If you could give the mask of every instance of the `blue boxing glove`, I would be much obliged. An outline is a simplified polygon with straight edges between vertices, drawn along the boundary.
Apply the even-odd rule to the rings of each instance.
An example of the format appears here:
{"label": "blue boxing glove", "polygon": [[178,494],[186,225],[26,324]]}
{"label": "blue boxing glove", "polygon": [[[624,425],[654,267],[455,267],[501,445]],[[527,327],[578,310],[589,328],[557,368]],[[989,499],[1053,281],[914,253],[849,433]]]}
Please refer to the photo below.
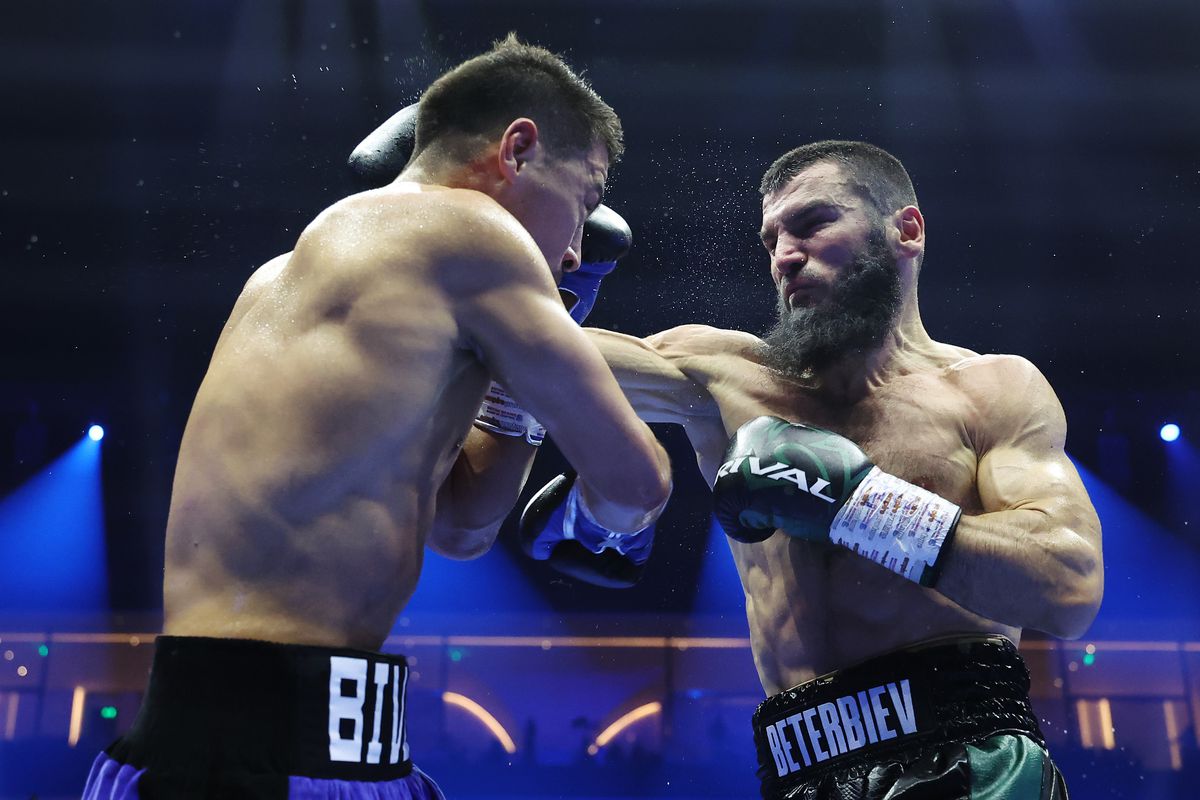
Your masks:
{"label": "blue boxing glove", "polygon": [[581,263],[578,269],[564,274],[559,286],[563,301],[573,319],[581,325],[590,312],[596,300],[601,280],[615,269],[618,260],[628,253],[632,244],[632,233],[627,223],[617,212],[601,203],[585,220],[581,249]]}
{"label": "blue boxing glove", "polygon": [[761,542],[779,531],[797,538],[840,545],[922,586],[934,586],[961,515],[960,507],[932,492],[890,474],[875,466],[855,443],[836,433],[764,415],[742,425],[731,439],[713,489],[714,513],[727,535],[740,542]]}
{"label": "blue boxing glove", "polygon": [[547,562],[558,571],[586,582],[608,588],[626,588],[632,586],[641,578],[653,544],[654,524],[633,533],[618,533],[607,529],[594,521],[581,500],[574,473],[558,476],[543,487],[528,503],[521,516],[518,528],[522,547],[531,558]]}

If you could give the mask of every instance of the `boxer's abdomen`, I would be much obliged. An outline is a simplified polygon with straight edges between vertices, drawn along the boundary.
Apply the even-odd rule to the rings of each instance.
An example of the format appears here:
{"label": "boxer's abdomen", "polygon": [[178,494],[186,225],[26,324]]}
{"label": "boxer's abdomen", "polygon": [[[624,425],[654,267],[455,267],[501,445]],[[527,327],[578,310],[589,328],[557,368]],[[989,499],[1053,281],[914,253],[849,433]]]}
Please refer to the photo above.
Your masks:
{"label": "boxer's abdomen", "polygon": [[1020,631],[973,614],[934,592],[903,579],[885,569],[850,552],[777,534],[763,543],[749,545],[732,543],[748,596],[747,610],[752,644],[761,679],[768,693],[779,692],[825,673],[916,642],[954,633],[998,633],[1018,642]]}
{"label": "boxer's abdomen", "polygon": [[[747,608],[752,644],[760,677],[768,693],[776,693],[823,674],[925,639],[956,633],[999,633],[1017,642],[1020,630],[979,617],[932,591],[924,589],[851,552],[827,543],[814,544],[778,533],[760,544],[730,543],[748,596]],[[895,378],[855,403],[831,406],[818,401],[784,383],[755,380],[752,370],[742,382],[713,383],[729,427],[757,415],[768,414],[833,430],[857,443],[880,468],[917,484],[960,505],[967,514],[980,513],[981,504],[976,488],[977,456],[968,435],[974,410],[944,365],[935,362],[928,370]],[[720,452],[704,452],[705,463],[720,463]],[[946,353],[945,363],[961,358],[961,353]],[[775,393],[760,391],[762,386],[775,387]]]}

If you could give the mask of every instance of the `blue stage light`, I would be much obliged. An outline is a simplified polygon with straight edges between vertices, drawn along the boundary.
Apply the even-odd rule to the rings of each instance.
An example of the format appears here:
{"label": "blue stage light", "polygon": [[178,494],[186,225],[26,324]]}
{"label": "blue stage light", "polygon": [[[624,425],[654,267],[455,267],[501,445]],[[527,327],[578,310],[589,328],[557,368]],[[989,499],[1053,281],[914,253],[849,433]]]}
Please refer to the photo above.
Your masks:
{"label": "blue stage light", "polygon": [[1161,426],[1159,434],[1161,439],[1165,442],[1173,442],[1180,438],[1181,432],[1180,426],[1173,423],[1168,423]]}
{"label": "blue stage light", "polygon": [[98,443],[83,437],[70,450],[0,501],[0,608],[4,611],[101,611],[108,608],[107,561],[101,476],[101,450]]}
{"label": "blue stage light", "polygon": [[95,424],[88,429],[87,436],[94,441],[100,441],[104,436],[105,432],[102,426]]}
{"label": "blue stage light", "polygon": [[[1124,496],[1110,487],[1076,460],[1076,466],[1108,536],[1104,539],[1105,589],[1103,603],[1088,636],[1101,640],[1119,640],[1178,636],[1183,620],[1200,619],[1200,594],[1194,590],[1200,582],[1200,550],[1182,534],[1191,528],[1173,530],[1163,525]],[[1191,452],[1184,441],[1165,450],[1167,459],[1173,461]],[[1189,470],[1172,469],[1169,474],[1197,474]],[[1100,646],[1090,654],[1098,663]]]}

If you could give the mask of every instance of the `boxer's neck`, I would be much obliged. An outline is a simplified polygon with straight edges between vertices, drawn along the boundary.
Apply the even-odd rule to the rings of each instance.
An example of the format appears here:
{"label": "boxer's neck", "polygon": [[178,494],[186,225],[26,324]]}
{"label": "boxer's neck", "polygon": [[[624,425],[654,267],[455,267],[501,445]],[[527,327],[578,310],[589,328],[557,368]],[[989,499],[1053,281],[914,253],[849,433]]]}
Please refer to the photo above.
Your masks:
{"label": "boxer's neck", "polygon": [[935,344],[923,326],[914,290],[906,296],[895,321],[881,343],[870,350],[849,352],[830,366],[815,375],[812,391],[828,402],[840,404],[852,404],[871,394],[874,389],[888,382],[894,377],[912,372],[928,363],[928,355]]}

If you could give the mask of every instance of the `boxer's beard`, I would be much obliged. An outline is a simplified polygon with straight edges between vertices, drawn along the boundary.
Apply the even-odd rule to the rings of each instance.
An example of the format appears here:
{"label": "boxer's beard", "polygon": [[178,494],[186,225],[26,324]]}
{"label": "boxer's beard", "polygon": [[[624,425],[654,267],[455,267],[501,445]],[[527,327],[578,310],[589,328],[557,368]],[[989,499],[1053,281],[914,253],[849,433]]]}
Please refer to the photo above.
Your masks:
{"label": "boxer's beard", "polygon": [[833,286],[829,297],[812,307],[790,309],[781,294],[777,306],[778,320],[764,337],[764,364],[792,378],[805,378],[838,362],[848,355],[866,352],[882,343],[901,305],[900,281],[895,258],[886,245],[882,230],[876,229],[856,256],[848,273]]}

